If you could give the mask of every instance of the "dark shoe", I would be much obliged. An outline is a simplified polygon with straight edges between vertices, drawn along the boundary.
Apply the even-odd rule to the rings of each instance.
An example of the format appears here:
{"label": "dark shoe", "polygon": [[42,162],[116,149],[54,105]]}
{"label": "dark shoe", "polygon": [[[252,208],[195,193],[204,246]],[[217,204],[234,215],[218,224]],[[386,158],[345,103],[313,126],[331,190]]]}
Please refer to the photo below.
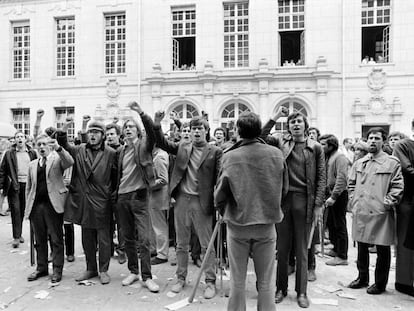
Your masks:
{"label": "dark shoe", "polygon": [[313,282],[316,281],[317,277],[316,276],[315,270],[308,270],[308,280],[309,282]]}
{"label": "dark shoe", "polygon": [[12,243],[12,247],[14,248],[18,248],[20,243],[19,239],[14,239]]}
{"label": "dark shoe", "polygon": [[158,257],[154,257],[156,258],[152,258],[151,261],[151,265],[156,265],[160,264],[165,263],[169,260],[167,259],[162,259]]}
{"label": "dark shoe", "polygon": [[38,270],[35,271],[28,276],[27,280],[30,281],[34,281],[41,277],[47,276],[48,274],[48,272],[46,271],[36,271]]}
{"label": "dark shoe", "polygon": [[337,253],[333,250],[329,250],[325,252],[325,255],[332,257],[337,257]]}
{"label": "dark shoe", "polygon": [[60,273],[53,273],[53,274],[51,278],[51,283],[53,284],[58,283],[60,282],[62,278],[62,274]]}
{"label": "dark shoe", "polygon": [[295,271],[295,266],[293,266],[289,265],[288,268],[288,275],[290,275],[294,273]]}
{"label": "dark shoe", "polygon": [[306,295],[307,294],[299,294],[297,298],[298,305],[302,308],[308,308],[309,306],[309,301]]}
{"label": "dark shoe", "polygon": [[118,263],[120,264],[124,264],[127,260],[125,252],[119,251],[118,252]]}
{"label": "dark shoe", "polygon": [[368,282],[368,281],[357,278],[357,279],[351,282],[348,286],[348,288],[354,289],[358,289],[366,287],[369,285]]}
{"label": "dark shoe", "polygon": [[67,257],[67,261],[70,262],[74,262],[75,260],[75,259],[74,255],[68,255]]}
{"label": "dark shoe", "polygon": [[400,292],[408,295],[414,297],[414,287],[412,286],[399,283],[395,283],[395,289]]}
{"label": "dark shoe", "polygon": [[74,280],[78,282],[90,279],[94,277],[98,276],[98,272],[96,271],[85,271],[84,273]]}
{"label": "dark shoe", "polygon": [[24,243],[25,241],[23,237],[21,236],[19,239],[20,244],[21,243]]}
{"label": "dark shoe", "polygon": [[277,292],[276,290],[275,297],[275,303],[279,303],[283,301],[283,299],[287,296],[287,292],[283,292],[282,290],[278,290]]}
{"label": "dark shoe", "polygon": [[150,256],[152,257],[150,258],[155,257],[157,256],[157,252],[151,252]]}
{"label": "dark shoe", "polygon": [[385,288],[382,288],[378,287],[374,282],[374,284],[367,288],[367,293],[373,295],[378,295],[384,292],[385,292]]}
{"label": "dark shoe", "polygon": [[202,263],[201,259],[199,258],[198,258],[194,260],[194,264],[199,268],[201,267]]}

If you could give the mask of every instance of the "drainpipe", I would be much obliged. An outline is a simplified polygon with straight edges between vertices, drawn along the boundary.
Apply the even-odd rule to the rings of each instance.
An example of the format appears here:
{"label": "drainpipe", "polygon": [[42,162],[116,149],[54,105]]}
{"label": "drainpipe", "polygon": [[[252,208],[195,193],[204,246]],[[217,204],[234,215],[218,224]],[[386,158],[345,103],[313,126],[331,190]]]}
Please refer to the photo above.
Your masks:
{"label": "drainpipe", "polygon": [[346,117],[344,113],[345,99],[346,84],[345,75],[345,0],[342,0],[342,28],[341,26],[342,31],[341,36],[342,51],[341,60],[342,62],[341,67],[342,65],[341,74],[341,126],[342,137],[341,141],[345,136],[345,131]]}

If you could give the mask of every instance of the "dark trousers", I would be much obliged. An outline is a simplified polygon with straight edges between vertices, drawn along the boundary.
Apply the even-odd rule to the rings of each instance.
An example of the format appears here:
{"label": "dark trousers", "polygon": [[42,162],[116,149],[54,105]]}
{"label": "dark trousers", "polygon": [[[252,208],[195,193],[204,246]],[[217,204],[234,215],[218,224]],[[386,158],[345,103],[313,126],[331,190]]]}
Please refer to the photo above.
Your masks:
{"label": "dark trousers", "polygon": [[[316,232],[317,228],[315,228],[314,236],[312,241],[311,246],[308,250],[308,270],[314,270],[316,269],[315,248],[316,241],[318,241]],[[289,266],[295,267],[296,265],[295,246],[295,242],[292,234],[292,245],[289,253],[289,257],[288,262],[289,262]]]}
{"label": "dark trousers", "polygon": [[12,226],[13,238],[18,240],[22,234],[22,227],[25,210],[25,193],[26,183],[19,183],[19,190],[17,191],[11,188],[8,193],[8,202],[11,213]]}
{"label": "dark trousers", "polygon": [[65,244],[66,256],[72,255],[73,257],[74,253],[74,227],[73,223],[66,224],[65,222],[64,227],[64,240]]}
{"label": "dark trousers", "polygon": [[190,248],[191,256],[193,260],[194,261],[198,259],[200,259],[201,253],[201,246],[195,229],[193,224],[191,225],[191,229]]}
{"label": "dark trousers", "polygon": [[[375,272],[375,283],[379,289],[385,289],[388,281],[389,272],[391,259],[391,255],[390,246],[376,245],[377,253],[377,258]],[[358,242],[358,247],[357,266],[359,273],[359,278],[363,281],[369,282],[369,250],[370,244]]]}
{"label": "dark trousers", "polygon": [[306,294],[307,288],[308,253],[307,247],[311,224],[306,224],[306,218],[307,198],[306,193],[289,192],[283,204],[284,218],[281,223],[276,225],[277,233],[277,242],[278,258],[276,284],[277,290],[287,291],[288,285],[288,262],[289,254],[292,244],[292,235],[295,242],[296,266],[296,278],[295,289],[298,294]]}
{"label": "dark trousers", "polygon": [[53,272],[61,274],[62,272],[64,261],[63,223],[63,214],[58,214],[49,202],[42,202],[38,203],[36,201],[30,215],[30,220],[32,224],[34,232],[37,264],[37,271],[48,271],[48,237],[49,235],[52,251],[52,256]]}
{"label": "dark trousers", "polygon": [[145,189],[123,194],[119,194],[117,205],[122,232],[125,240],[125,249],[128,259],[128,268],[132,274],[139,274],[138,256],[136,246],[136,230],[138,233],[138,243],[140,255],[141,273],[143,281],[145,281],[152,278],[150,258],[150,231],[151,226],[148,205],[148,199],[147,190]]}
{"label": "dark trousers", "polygon": [[98,257],[99,255],[99,272],[106,272],[108,271],[111,255],[110,251],[111,249],[111,240],[110,233],[108,227],[95,229],[91,228],[86,228],[82,227],[82,245],[84,250],[87,267],[87,271],[98,271],[97,266],[96,257],[96,253],[99,249]]}
{"label": "dark trousers", "polygon": [[329,232],[330,240],[333,245],[333,249],[341,259],[348,259],[348,236],[346,218],[346,213],[348,201],[348,195],[347,191],[343,191],[336,201],[335,204],[329,207],[328,215],[327,220],[327,225]]}
{"label": "dark trousers", "polygon": [[414,208],[414,206],[410,199],[404,197],[397,209],[397,236],[398,240],[396,250],[396,277],[395,282],[401,284],[412,287],[414,284],[414,250],[409,249],[404,246],[404,243],[410,223],[410,216]]}
{"label": "dark trousers", "polygon": [[[118,245],[115,248],[115,249],[118,253],[122,253],[125,252],[125,242],[121,228],[118,209],[116,208],[116,204],[113,204],[114,218],[115,222],[114,223],[114,230],[116,226],[117,234]],[[113,236],[113,231],[111,236]]]}

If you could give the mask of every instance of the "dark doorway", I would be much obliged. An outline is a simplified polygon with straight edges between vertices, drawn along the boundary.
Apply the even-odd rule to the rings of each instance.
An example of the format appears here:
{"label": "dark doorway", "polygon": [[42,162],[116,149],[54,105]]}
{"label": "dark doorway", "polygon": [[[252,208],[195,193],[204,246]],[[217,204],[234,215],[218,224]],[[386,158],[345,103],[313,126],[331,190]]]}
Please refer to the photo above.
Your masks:
{"label": "dark doorway", "polygon": [[386,133],[387,137],[388,136],[390,128],[390,125],[386,124],[370,124],[368,125],[362,125],[362,138],[367,139],[367,134],[370,129],[374,127],[379,127],[383,128]]}
{"label": "dark doorway", "polygon": [[301,58],[301,35],[302,31],[290,31],[286,32],[279,32],[280,36],[280,49],[281,55],[280,64],[282,65],[287,62],[291,62],[293,61],[296,65]]}

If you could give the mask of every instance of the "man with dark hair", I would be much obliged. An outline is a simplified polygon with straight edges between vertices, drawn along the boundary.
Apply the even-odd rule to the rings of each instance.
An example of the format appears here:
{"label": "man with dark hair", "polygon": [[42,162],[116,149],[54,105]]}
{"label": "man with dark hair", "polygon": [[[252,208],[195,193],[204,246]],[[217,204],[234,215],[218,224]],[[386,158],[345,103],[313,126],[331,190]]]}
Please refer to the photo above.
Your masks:
{"label": "man with dark hair", "polygon": [[36,151],[26,144],[26,137],[24,133],[20,131],[17,131],[14,137],[15,142],[10,149],[5,152],[0,168],[0,192],[5,195],[7,195],[9,207],[11,212],[12,229],[13,235],[13,240],[12,244],[13,248],[19,247],[19,244],[24,242],[22,235],[22,228],[26,202],[25,197],[25,191],[29,162],[37,158]]}
{"label": "man with dark hair", "polygon": [[318,128],[314,127],[309,127],[308,132],[308,134],[309,138],[319,142],[320,136],[320,132]]}
{"label": "man with dark hair", "polygon": [[[414,228],[410,224],[410,218],[413,219],[414,215],[414,140],[411,138],[406,138],[399,141],[394,147],[393,155],[397,157],[401,163],[401,167],[404,180],[404,193],[401,202],[396,208],[397,232],[396,263],[395,289],[398,291],[414,297],[414,250],[407,247],[407,244],[414,244],[413,236],[408,234],[410,232],[414,232]],[[414,122],[413,124],[412,130],[414,133]]]}
{"label": "man with dark hair", "polygon": [[237,311],[246,309],[245,300],[245,284],[248,258],[250,253],[253,259],[257,278],[258,296],[257,302],[258,310],[276,310],[273,297],[274,291],[274,285],[271,281],[275,266],[275,255],[276,237],[275,224],[282,220],[283,214],[281,207],[282,191],[286,190],[288,177],[282,152],[278,149],[265,144],[263,140],[259,138],[261,131],[261,122],[258,116],[251,112],[241,114],[236,124],[240,140],[234,145],[225,151],[223,158],[223,165],[215,192],[215,206],[224,212],[224,220],[227,225],[228,254],[231,273],[231,285],[229,301],[227,310]]}
{"label": "man with dark hair", "polygon": [[[115,227],[116,225],[118,243],[115,248],[113,238],[111,241],[111,254],[113,254],[114,247],[118,257],[118,262],[123,265],[126,261],[125,247],[125,243],[122,231],[120,227],[119,216],[118,211],[116,207],[116,202],[112,202],[112,208],[114,217],[111,222],[110,231],[112,237],[115,231]],[[106,142],[108,146],[112,148],[119,153],[122,146],[120,142],[121,131],[121,127],[113,122],[106,125]]]}
{"label": "man with dark hair", "polygon": [[352,235],[354,240],[358,242],[358,250],[357,265],[359,274],[357,278],[349,284],[349,288],[357,289],[369,286],[369,253],[368,249],[370,245],[375,245],[377,250],[377,259],[375,271],[375,283],[366,290],[368,294],[380,294],[385,291],[388,280],[391,258],[390,245],[395,244],[396,236],[395,231],[395,208],[399,203],[403,194],[404,183],[399,160],[395,157],[387,155],[382,149],[383,144],[386,139],[386,133],[382,128],[374,127],[368,131],[369,154],[354,163],[351,169],[348,186],[350,205],[352,209],[353,217]]}
{"label": "man with dark hair", "polygon": [[328,209],[327,225],[329,232],[330,240],[334,247],[331,251],[330,255],[334,258],[326,262],[327,265],[335,266],[338,265],[347,265],[348,239],[346,220],[346,215],[348,199],[347,187],[348,165],[348,160],[343,154],[338,151],[338,140],[333,134],[328,134],[320,136],[320,141],[325,153],[327,176],[327,186],[326,190],[327,198],[325,204]]}
{"label": "man with dark hair", "polygon": [[[305,308],[309,307],[309,301],[307,297],[308,265],[308,244],[310,237],[311,228],[317,224],[322,212],[326,183],[326,177],[324,153],[320,144],[312,139],[307,138],[305,134],[309,127],[307,118],[299,112],[294,112],[288,115],[287,121],[289,134],[282,137],[278,136],[276,145],[282,150],[289,170],[289,190],[282,206],[285,216],[282,222],[276,225],[277,233],[278,264],[276,282],[277,288],[275,298],[276,303],[280,303],[287,294],[288,282],[288,257],[292,242],[292,235],[295,241],[296,267],[296,284],[295,288],[299,306]],[[286,116],[288,112],[285,107],[281,107],[272,119],[267,122],[262,131],[262,138],[267,136],[279,117]]]}
{"label": "man with dark hair", "polygon": [[159,292],[159,286],[152,279],[150,256],[150,237],[149,233],[151,228],[150,218],[148,204],[148,199],[149,189],[153,187],[155,180],[152,153],[155,141],[154,137],[152,120],[144,113],[139,104],[132,101],[129,105],[130,109],[138,113],[144,125],[146,133],[144,138],[140,127],[134,119],[127,119],[124,124],[122,129],[126,143],[118,155],[117,206],[121,228],[125,242],[125,250],[127,254],[128,262],[128,267],[130,274],[122,280],[122,285],[126,286],[130,285],[139,279],[139,273],[138,256],[136,246],[136,234],[137,232],[140,256],[141,272],[142,279],[146,287],[152,292]]}
{"label": "man with dark hair", "polygon": [[226,131],[221,127],[219,127],[214,130],[214,134],[215,142],[214,142],[216,146],[223,149],[223,146],[226,141]]}
{"label": "man with dark hair", "polygon": [[[205,118],[195,116],[190,122],[191,142],[170,142],[165,139],[161,129],[161,121],[164,116],[164,112],[157,112],[154,121],[154,128],[157,146],[171,154],[177,155],[175,161],[170,183],[170,194],[176,201],[174,215],[177,243],[177,282],[173,285],[171,290],[177,293],[181,291],[185,285],[188,267],[188,251],[192,223],[198,236],[202,250],[202,256],[205,253],[212,234],[213,200],[213,192],[221,165],[222,149],[207,143],[206,137],[209,126]],[[215,271],[215,253],[213,250],[208,258],[205,271],[206,279],[206,287],[203,296],[208,299],[213,298],[216,293],[215,282],[216,278]]]}
{"label": "man with dark hair", "polygon": [[53,274],[51,280],[52,283],[57,283],[61,281],[64,262],[63,219],[64,206],[68,189],[65,187],[63,174],[66,169],[72,166],[74,162],[69,153],[60,146],[55,139],[51,139],[46,134],[42,134],[37,137],[36,142],[40,158],[30,162],[26,187],[26,217],[30,219],[34,231],[34,235],[36,242],[37,266],[36,270],[28,276],[28,281],[34,281],[40,277],[48,275],[48,236],[52,247],[52,254]]}
{"label": "man with dark hair", "polygon": [[107,272],[108,270],[111,256],[111,248],[110,223],[112,215],[111,210],[111,197],[115,188],[116,174],[117,170],[116,153],[113,149],[105,145],[105,127],[103,123],[98,121],[91,121],[88,125],[87,136],[88,142],[75,146],[70,145],[67,140],[67,132],[58,132],[57,138],[60,145],[67,150],[72,156],[75,162],[73,169],[69,192],[65,206],[64,220],[72,222],[81,226],[82,230],[82,245],[84,250],[86,261],[86,271],[75,280],[82,281],[98,276],[98,269],[96,259],[96,252],[99,251],[99,264],[100,280],[102,284],[107,284],[111,281]]}

